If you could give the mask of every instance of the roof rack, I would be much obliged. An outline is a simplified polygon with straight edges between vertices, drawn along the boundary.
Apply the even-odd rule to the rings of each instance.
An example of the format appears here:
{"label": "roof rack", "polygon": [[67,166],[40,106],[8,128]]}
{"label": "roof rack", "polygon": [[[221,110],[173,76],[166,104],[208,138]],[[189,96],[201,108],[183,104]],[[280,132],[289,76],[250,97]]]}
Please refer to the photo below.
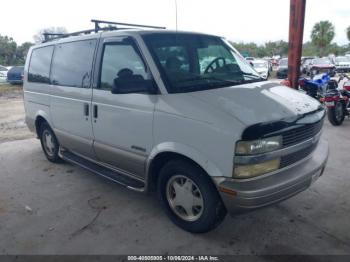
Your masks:
{"label": "roof rack", "polygon": [[[94,29],[91,29],[85,30],[69,33],[43,33],[44,39],[43,43],[58,39],[67,37],[72,36],[77,36],[83,34],[87,34],[96,33],[102,31],[124,30],[126,29],[141,28],[163,29],[166,29],[166,27],[155,26],[147,25],[136,24],[124,23],[117,22],[107,21],[92,19],[91,22],[95,24]],[[100,24],[108,24],[108,26],[101,27]],[[118,27],[115,25],[122,26],[128,26],[126,27]]]}
{"label": "roof rack", "polygon": [[[102,24],[117,25],[127,26],[131,27],[144,28],[163,29],[166,29],[166,27],[155,26],[147,25],[135,24],[125,23],[115,22],[107,21],[92,19],[91,22],[95,23],[95,29],[96,33],[101,27],[100,26],[101,22]],[[125,29],[124,27],[123,29]]]}

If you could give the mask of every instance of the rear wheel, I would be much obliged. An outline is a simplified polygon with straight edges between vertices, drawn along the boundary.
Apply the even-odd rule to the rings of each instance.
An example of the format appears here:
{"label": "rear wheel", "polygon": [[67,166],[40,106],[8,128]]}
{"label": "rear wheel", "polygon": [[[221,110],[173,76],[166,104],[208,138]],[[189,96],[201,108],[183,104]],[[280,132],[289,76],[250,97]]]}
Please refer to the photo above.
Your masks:
{"label": "rear wheel", "polygon": [[210,231],[220,224],[226,215],[226,210],[223,204],[215,186],[211,180],[205,172],[195,165],[185,160],[180,159],[168,162],[160,171],[158,182],[158,195],[162,205],[170,219],[178,226],[187,231],[195,233],[202,233]]}
{"label": "rear wheel", "polygon": [[50,127],[47,123],[42,123],[40,126],[40,137],[41,145],[47,159],[52,162],[57,163],[57,162],[61,162],[61,160],[58,154],[59,152],[59,144],[57,139],[54,133]]}
{"label": "rear wheel", "polygon": [[341,125],[343,122],[345,117],[343,105],[341,102],[334,102],[336,103],[334,107],[330,108],[328,108],[328,113],[327,111],[328,117],[328,118],[331,124],[337,126]]}

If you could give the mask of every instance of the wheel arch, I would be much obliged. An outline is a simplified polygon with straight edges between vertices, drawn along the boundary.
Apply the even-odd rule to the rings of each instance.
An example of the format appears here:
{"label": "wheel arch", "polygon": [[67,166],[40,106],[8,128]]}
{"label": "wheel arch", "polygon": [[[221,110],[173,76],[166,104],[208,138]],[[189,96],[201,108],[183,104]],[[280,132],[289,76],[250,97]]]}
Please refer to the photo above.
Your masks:
{"label": "wheel arch", "polygon": [[38,111],[38,112],[35,117],[35,131],[38,137],[39,137],[40,128],[41,124],[45,122],[51,127],[51,126],[48,115],[43,111]]}
{"label": "wheel arch", "polygon": [[217,177],[224,176],[217,166],[208,159],[198,151],[188,146],[175,143],[167,143],[158,146],[152,151],[148,159],[146,166],[146,175],[147,191],[155,191],[159,173],[160,169],[164,166],[164,164],[173,159],[183,159],[192,163],[203,170],[209,177]]}

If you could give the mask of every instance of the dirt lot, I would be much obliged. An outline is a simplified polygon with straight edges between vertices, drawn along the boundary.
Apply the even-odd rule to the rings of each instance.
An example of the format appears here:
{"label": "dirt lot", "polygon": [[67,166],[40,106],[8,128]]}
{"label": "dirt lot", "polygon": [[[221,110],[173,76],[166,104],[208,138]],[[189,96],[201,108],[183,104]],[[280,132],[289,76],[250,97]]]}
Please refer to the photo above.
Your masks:
{"label": "dirt lot", "polygon": [[34,136],[26,130],[23,121],[23,109],[20,92],[5,95],[0,98],[0,124],[1,128],[0,153],[0,254],[195,254],[350,254],[350,181],[349,172],[350,120],[345,120],[344,126],[332,127],[326,119],[324,135],[330,142],[331,154],[324,175],[308,190],[280,204],[235,217],[227,217],[220,227],[207,234],[195,235],[182,231],[171,223],[159,206],[157,199],[152,195],[146,195],[130,191],[120,186],[67,163],[56,165],[47,161],[42,153],[39,141],[33,138],[25,139]]}
{"label": "dirt lot", "polygon": [[0,143],[3,142],[28,138],[33,137],[33,134],[29,132],[25,124],[24,119],[23,95],[21,86],[5,85],[0,85]]}

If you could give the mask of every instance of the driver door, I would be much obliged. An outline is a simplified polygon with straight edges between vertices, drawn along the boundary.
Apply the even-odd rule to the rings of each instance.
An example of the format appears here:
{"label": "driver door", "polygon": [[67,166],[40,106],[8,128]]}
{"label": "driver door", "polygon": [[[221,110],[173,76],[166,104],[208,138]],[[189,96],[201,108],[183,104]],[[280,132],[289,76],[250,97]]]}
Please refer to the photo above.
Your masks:
{"label": "driver door", "polygon": [[153,116],[157,95],[145,93],[123,93],[113,94],[112,89],[118,80],[126,75],[131,74],[141,79],[150,79],[151,76],[135,40],[129,37],[105,38],[100,43],[100,54],[97,63],[99,63],[99,70],[97,87],[93,91],[92,105],[93,109],[93,125],[94,141],[93,146],[96,154],[99,161],[114,168],[142,178],[145,172],[145,161],[152,148],[153,144],[152,127],[153,129]]}

